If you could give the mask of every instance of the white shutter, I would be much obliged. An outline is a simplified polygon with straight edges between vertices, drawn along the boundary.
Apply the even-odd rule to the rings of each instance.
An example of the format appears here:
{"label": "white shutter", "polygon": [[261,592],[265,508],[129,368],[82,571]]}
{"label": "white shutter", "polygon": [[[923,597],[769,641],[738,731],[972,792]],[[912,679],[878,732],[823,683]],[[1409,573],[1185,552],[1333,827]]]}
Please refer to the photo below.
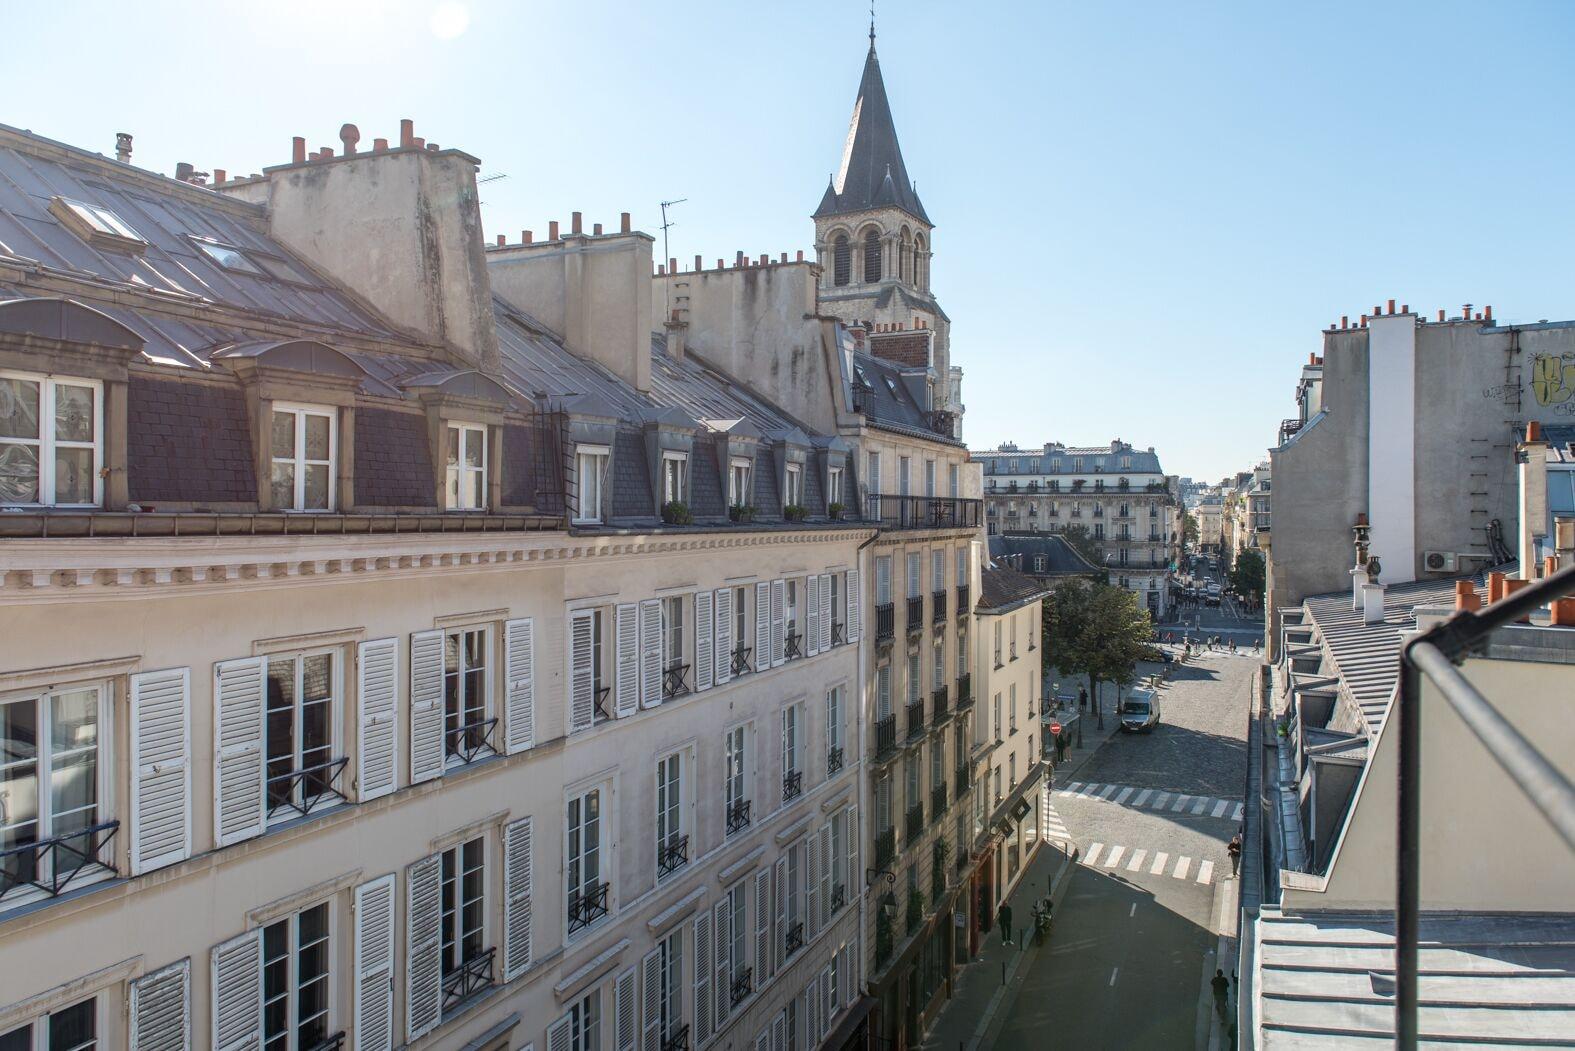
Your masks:
{"label": "white shutter", "polygon": [[504,981],[512,981],[530,967],[532,956],[532,909],[533,905],[532,842],[532,818],[526,817],[506,825],[503,832],[504,852],[504,962]]}
{"label": "white shutter", "polygon": [[617,605],[615,612],[615,652],[616,668],[615,691],[616,695],[615,706],[619,718],[634,714],[639,710],[639,630],[638,607],[635,603]]}
{"label": "white shutter", "polygon": [[663,685],[662,646],[662,604],[660,599],[647,599],[640,602],[640,680],[642,705],[648,708],[660,705],[662,701]]}
{"label": "white shutter", "polygon": [[779,666],[785,662],[785,579],[778,579],[771,582],[771,651],[770,662],[772,667]]}
{"label": "white shutter", "polygon": [[636,1009],[636,968],[631,966],[619,974],[615,981],[615,1019],[614,1030],[616,1042],[616,1051],[636,1051],[639,1030]]}
{"label": "white shutter", "polygon": [[772,956],[770,941],[771,897],[771,869],[763,868],[756,873],[754,882],[755,904],[755,950],[754,954],[755,984],[757,988],[763,987],[771,968]]}
{"label": "white shutter", "polygon": [[772,1021],[771,1026],[772,1051],[798,1051],[788,1046],[786,1032],[786,1011],[778,1013]]}
{"label": "white shutter", "polygon": [[784,855],[776,861],[774,872],[774,929],[772,934],[773,956],[773,973],[780,971],[785,964],[785,943],[787,931],[788,861]]}
{"label": "white shutter", "polygon": [[892,602],[891,579],[891,556],[876,557],[876,605]]}
{"label": "white shutter", "polygon": [[855,806],[849,806],[845,811],[845,840],[847,847],[847,884],[846,893],[849,903],[854,902],[856,881],[859,877],[858,861],[859,831]]}
{"label": "white shutter", "polygon": [[357,885],[354,894],[354,1051],[390,1051],[394,1043],[393,1019],[394,997],[393,986],[396,877],[391,874]]}
{"label": "white shutter", "polygon": [[813,940],[819,933],[819,904],[821,850],[820,837],[812,831],[806,838],[807,846],[807,863],[803,871],[805,890],[805,902],[804,923],[806,944]]}
{"label": "white shutter", "polygon": [[847,610],[847,638],[850,643],[858,642],[861,636],[861,618],[862,596],[860,588],[860,572],[856,569],[849,569],[845,575],[844,591]]}
{"label": "white shutter", "polygon": [[130,740],[131,756],[130,851],[131,873],[139,874],[186,859],[191,853],[191,802],[189,668],[134,674],[130,680]]}
{"label": "white shutter", "polygon": [[410,637],[410,778],[412,785],[442,776],[445,760],[444,733],[444,682],[445,666],[444,635],[443,631],[414,632]]}
{"label": "white shutter", "polygon": [[642,974],[642,1002],[643,1018],[641,1051],[661,1051],[662,1036],[661,1029],[661,987],[662,965],[660,947],[644,955],[641,966]]}
{"label": "white shutter", "polygon": [[820,642],[819,649],[823,652],[831,649],[833,644],[832,637],[832,623],[834,612],[832,605],[831,574],[821,574],[820,579]]}
{"label": "white shutter", "polygon": [[572,1020],[571,1015],[565,1014],[551,1024],[548,1028],[546,1038],[547,1051],[570,1051],[573,1045],[572,1034]]}
{"label": "white shutter", "polygon": [[732,588],[722,588],[715,591],[715,683],[719,685],[729,682],[731,678],[732,651],[736,642],[732,636],[734,622],[733,593]]}
{"label": "white shutter", "polygon": [[754,1051],[772,1051],[771,1037],[772,1035],[772,1026],[769,1022],[756,1036],[754,1044]]}
{"label": "white shutter", "polygon": [[183,959],[177,963],[139,977],[130,984],[129,1015],[129,1044],[131,1051],[189,1051],[191,1044],[190,959]]}
{"label": "white shutter", "polygon": [[568,734],[574,734],[590,729],[595,719],[595,683],[594,650],[595,610],[576,610],[571,613],[569,637],[570,705]]}
{"label": "white shutter", "polygon": [[694,666],[696,691],[709,690],[713,684],[715,671],[713,594],[707,590],[694,593],[695,651]]}
{"label": "white shutter", "polygon": [[440,1023],[441,1009],[441,855],[433,854],[415,862],[406,868],[407,904],[406,970],[407,974],[406,1019],[407,1039],[412,1042],[434,1029]]}
{"label": "white shutter", "polygon": [[831,854],[831,828],[829,823],[821,827],[819,834],[820,843],[819,858],[819,877],[821,886],[819,927],[823,929],[829,922],[829,917],[832,893],[832,872],[835,864]]}
{"label": "white shutter", "polygon": [[851,1006],[859,996],[859,980],[855,970],[860,955],[855,954],[853,946],[849,945],[842,948],[843,963],[838,971],[844,976],[842,983],[844,990],[843,998],[845,1006]]}
{"label": "white shutter", "polygon": [[754,619],[755,635],[755,667],[758,672],[772,667],[771,646],[772,637],[770,612],[771,606],[771,583],[764,581],[756,584],[755,615]]}
{"label": "white shutter", "polygon": [[214,679],[215,727],[215,840],[220,847],[260,835],[265,825],[263,744],[264,664],[262,657],[216,663]]}
{"label": "white shutter", "polygon": [[721,901],[714,906],[713,931],[715,946],[714,972],[715,976],[715,1021],[718,1032],[722,1029],[731,1011],[731,980],[733,972],[731,961],[731,910],[729,906],[729,896],[724,895]]}
{"label": "white shutter", "polygon": [[387,638],[359,643],[357,657],[358,748],[356,781],[359,801],[364,802],[392,793],[396,789],[397,768],[398,639]]}
{"label": "white shutter", "polygon": [[528,749],[534,746],[534,637],[532,618],[523,618],[505,622],[505,667],[507,679],[506,706],[506,752],[511,755]]}
{"label": "white shutter", "polygon": [[713,974],[711,961],[712,951],[711,914],[703,907],[693,923],[694,962],[693,993],[693,1012],[695,1035],[694,1046],[698,1047],[710,1038],[712,1030],[712,1002],[710,993]]}
{"label": "white shutter", "polygon": [[819,975],[813,977],[804,990],[804,998],[808,1006],[806,1028],[807,1043],[811,1046],[818,1045],[821,1033],[821,1005],[819,993]]}
{"label": "white shutter", "polygon": [[807,577],[805,590],[804,645],[802,652],[807,656],[817,655],[820,649],[820,632],[819,628],[821,619],[820,600],[820,577],[812,574]]}
{"label": "white shutter", "polygon": [[214,947],[211,956],[212,998],[212,1047],[218,1051],[234,1051],[238,1049],[255,1049],[260,1046],[262,997],[261,932],[255,929]]}

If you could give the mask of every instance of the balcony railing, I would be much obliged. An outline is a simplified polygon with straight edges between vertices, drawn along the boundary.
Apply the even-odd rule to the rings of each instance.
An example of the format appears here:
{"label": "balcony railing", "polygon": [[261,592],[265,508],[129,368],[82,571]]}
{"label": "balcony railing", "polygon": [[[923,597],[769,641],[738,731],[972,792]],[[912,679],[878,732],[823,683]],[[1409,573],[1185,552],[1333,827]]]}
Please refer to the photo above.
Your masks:
{"label": "balcony railing", "polygon": [[803,790],[803,775],[801,771],[794,770],[783,775],[782,799],[784,803],[788,802],[800,796]]}
{"label": "balcony railing", "polygon": [[875,606],[876,639],[878,643],[890,643],[894,638],[894,603],[889,602]]}
{"label": "balcony railing", "polygon": [[658,857],[659,877],[664,877],[678,870],[688,863],[689,835],[674,836],[659,846]]}
{"label": "balcony railing", "polygon": [[744,799],[736,801],[728,806],[726,829],[728,835],[734,834],[748,827],[751,820],[751,800]]}
{"label": "balcony railing", "polygon": [[846,905],[846,888],[843,884],[839,883],[833,886],[830,909],[833,915]]}
{"label": "balcony railing", "polygon": [[752,669],[750,662],[752,648],[747,646],[739,646],[732,651],[731,664],[731,675],[736,678],[748,674]]}
{"label": "balcony railing", "polygon": [[932,592],[932,623],[941,624],[947,620],[947,605],[948,591],[943,588]]}
{"label": "balcony railing", "polygon": [[690,1051],[690,1027],[688,1023],[683,1023],[676,1028],[662,1040],[661,1051]]}
{"label": "balcony railing", "polygon": [[922,735],[925,729],[924,708],[922,699],[906,705],[906,717],[907,735],[910,741]]}
{"label": "balcony railing", "polygon": [[797,659],[803,656],[802,646],[803,640],[803,634],[795,632],[789,632],[784,638],[784,658],[790,660]]}
{"label": "balcony railing", "polygon": [[495,717],[463,725],[447,732],[445,736],[446,754],[457,758],[463,763],[470,763],[480,754],[494,750],[490,737],[500,721]]}
{"label": "balcony railing", "polygon": [[947,789],[945,783],[938,783],[931,790],[930,804],[932,820],[939,821],[946,810],[947,804]]}
{"label": "balcony railing", "polygon": [[950,719],[951,715],[949,708],[949,688],[943,685],[932,690],[932,722],[934,726],[940,726]]}
{"label": "balcony railing", "polygon": [[270,777],[267,780],[267,817],[271,819],[281,808],[291,810],[302,816],[334,800],[347,801],[338,786],[339,779],[348,762],[348,757],[342,757]]}
{"label": "balcony railing", "polygon": [[896,852],[896,833],[894,828],[887,828],[877,834],[875,842],[875,869],[880,870],[888,870],[895,858]]}
{"label": "balcony railing", "polygon": [[345,1032],[341,1030],[307,1047],[305,1051],[341,1051],[345,1045]]}
{"label": "balcony railing", "polygon": [[827,773],[828,777],[836,774],[842,770],[844,765],[844,749],[840,746],[828,749],[827,758]]}
{"label": "balcony railing", "polygon": [[494,963],[495,949],[488,948],[466,959],[453,971],[442,977],[442,1010],[447,1012],[494,984]]}
{"label": "balcony railing", "polygon": [[970,609],[969,600],[969,585],[964,584],[957,586],[956,591],[957,598],[956,607],[956,612],[959,617],[965,616]]}
{"label": "balcony railing", "polygon": [[905,827],[906,839],[910,842],[918,838],[922,833],[924,826],[924,808],[922,803],[916,803],[908,808],[905,818]]}
{"label": "balcony railing", "polygon": [[875,726],[875,742],[876,746],[875,759],[879,761],[890,757],[896,753],[897,749],[896,724],[895,714],[877,720]]}
{"label": "balcony railing", "polygon": [[915,634],[923,629],[923,595],[908,597],[906,608],[906,629],[909,634]]}
{"label": "balcony railing", "polygon": [[804,944],[804,926],[801,920],[793,923],[788,926],[785,937],[785,956],[792,957]]}
{"label": "balcony railing", "polygon": [[607,706],[611,693],[611,686],[607,687],[596,687],[593,691],[594,706],[593,723],[599,723],[613,719],[613,714]]}
{"label": "balcony railing", "polygon": [[120,825],[119,820],[112,820],[58,836],[0,850],[0,903],[17,887],[32,886],[50,896],[61,894],[83,870],[96,868],[114,872],[113,853],[109,848]]}
{"label": "balcony railing", "polygon": [[957,766],[954,773],[955,777],[954,784],[954,798],[961,799],[968,790],[971,784],[971,768],[969,764],[964,763]]}
{"label": "balcony railing", "polygon": [[568,933],[572,934],[589,926],[597,920],[609,914],[607,903],[610,885],[607,881],[600,881],[583,890],[572,890],[569,897],[567,913]]}
{"label": "balcony railing", "polygon": [[753,991],[753,973],[752,968],[746,967],[735,975],[731,983],[730,1000],[732,1006],[736,1006],[749,997]]}
{"label": "balcony railing", "polygon": [[959,713],[972,707],[973,699],[971,692],[971,672],[959,676],[957,682],[957,709]]}
{"label": "balcony railing", "polygon": [[831,630],[832,642],[833,646],[844,645],[847,641],[846,630],[844,624],[840,622],[833,621]]}
{"label": "balcony railing", "polygon": [[954,528],[978,528],[982,521],[982,500],[974,499],[907,496],[876,494],[866,498],[867,514],[876,520],[879,528],[887,530]]}
{"label": "balcony railing", "polygon": [[676,663],[663,668],[663,693],[664,699],[672,699],[689,693],[690,689],[687,683],[687,676],[691,666],[684,663]]}

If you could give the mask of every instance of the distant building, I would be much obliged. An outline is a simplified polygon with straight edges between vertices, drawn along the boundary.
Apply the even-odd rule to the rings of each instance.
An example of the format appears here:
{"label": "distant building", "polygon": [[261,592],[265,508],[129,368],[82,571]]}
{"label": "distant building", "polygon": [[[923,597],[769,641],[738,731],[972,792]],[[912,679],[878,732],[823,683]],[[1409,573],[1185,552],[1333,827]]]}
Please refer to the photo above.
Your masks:
{"label": "distant building", "polygon": [[1049,588],[1069,580],[1102,578],[1105,574],[1104,568],[1088,561],[1063,535],[1052,533],[1019,533],[993,534],[988,537],[988,552],[992,563],[1028,576]]}

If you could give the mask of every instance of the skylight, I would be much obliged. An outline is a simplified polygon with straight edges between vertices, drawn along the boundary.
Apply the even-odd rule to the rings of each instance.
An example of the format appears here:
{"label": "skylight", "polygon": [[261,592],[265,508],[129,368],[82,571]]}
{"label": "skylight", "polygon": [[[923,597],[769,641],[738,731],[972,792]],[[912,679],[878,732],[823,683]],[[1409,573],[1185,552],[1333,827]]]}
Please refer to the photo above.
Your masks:
{"label": "skylight", "polygon": [[227,269],[254,274],[262,274],[262,269],[238,248],[217,242],[195,239],[196,246],[210,259]]}
{"label": "skylight", "polygon": [[82,239],[95,246],[141,252],[146,246],[146,240],[109,208],[55,196],[51,201],[51,212]]}
{"label": "skylight", "polygon": [[271,278],[290,283],[311,285],[314,281],[302,271],[282,258],[249,249],[244,249],[208,238],[193,236],[192,241],[207,258],[228,270]]}

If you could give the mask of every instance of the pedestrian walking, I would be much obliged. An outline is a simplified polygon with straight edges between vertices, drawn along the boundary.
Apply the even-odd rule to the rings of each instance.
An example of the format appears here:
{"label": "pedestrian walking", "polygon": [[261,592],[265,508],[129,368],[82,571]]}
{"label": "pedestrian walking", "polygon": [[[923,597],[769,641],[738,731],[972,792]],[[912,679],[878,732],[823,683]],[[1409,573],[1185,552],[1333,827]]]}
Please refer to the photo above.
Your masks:
{"label": "pedestrian walking", "polygon": [[1242,835],[1238,831],[1230,841],[1227,848],[1232,870],[1232,876],[1235,877],[1238,873],[1242,850]]}
{"label": "pedestrian walking", "polygon": [[1012,909],[1008,903],[1003,902],[997,912],[996,921],[1002,932],[1002,939],[1004,946],[1013,944],[1011,936],[1012,930]]}
{"label": "pedestrian walking", "polygon": [[1088,692],[1086,687],[1080,687],[1078,698],[1080,708],[1087,708],[1088,702]]}
{"label": "pedestrian walking", "polygon": [[1217,969],[1215,977],[1211,981],[1216,1010],[1222,1022],[1228,1020],[1229,1014],[1229,1002],[1228,1004],[1230,981],[1224,975],[1222,969]]}

